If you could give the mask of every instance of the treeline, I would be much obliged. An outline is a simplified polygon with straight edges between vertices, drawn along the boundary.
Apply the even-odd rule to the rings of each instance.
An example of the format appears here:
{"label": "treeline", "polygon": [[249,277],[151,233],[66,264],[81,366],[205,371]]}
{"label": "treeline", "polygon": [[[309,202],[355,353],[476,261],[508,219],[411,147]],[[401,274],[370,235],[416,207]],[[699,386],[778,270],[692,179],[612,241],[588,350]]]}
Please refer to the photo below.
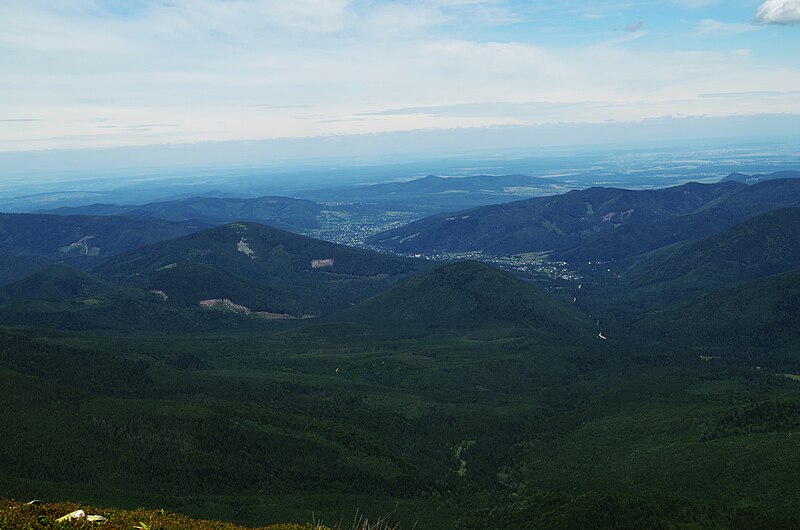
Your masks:
{"label": "treeline", "polygon": [[457,520],[455,526],[457,530],[530,530],[543,528],[570,530],[578,528],[626,529],[719,528],[748,530],[753,528],[794,529],[800,525],[800,519],[777,517],[743,508],[694,502],[670,497],[652,497],[630,494],[599,492],[573,493],[545,491],[516,496],[484,495],[471,511]]}

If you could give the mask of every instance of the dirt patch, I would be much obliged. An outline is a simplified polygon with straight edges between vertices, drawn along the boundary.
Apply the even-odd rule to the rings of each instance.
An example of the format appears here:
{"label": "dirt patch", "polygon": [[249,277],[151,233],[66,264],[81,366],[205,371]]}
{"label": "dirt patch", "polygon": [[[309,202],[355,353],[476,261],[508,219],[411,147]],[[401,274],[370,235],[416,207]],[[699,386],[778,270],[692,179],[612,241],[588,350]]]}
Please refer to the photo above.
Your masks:
{"label": "dirt patch", "polygon": [[334,266],[335,261],[331,258],[327,258],[323,259],[312,259],[311,264],[312,269],[329,268]]}

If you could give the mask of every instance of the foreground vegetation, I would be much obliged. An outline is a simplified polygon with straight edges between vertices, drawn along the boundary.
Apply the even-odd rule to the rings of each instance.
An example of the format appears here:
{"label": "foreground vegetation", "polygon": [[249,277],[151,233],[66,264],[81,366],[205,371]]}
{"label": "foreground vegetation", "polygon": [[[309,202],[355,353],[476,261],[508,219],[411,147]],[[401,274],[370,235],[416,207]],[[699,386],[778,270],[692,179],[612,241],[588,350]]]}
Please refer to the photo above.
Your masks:
{"label": "foreground vegetation", "polygon": [[[0,500],[0,528],[20,529],[99,528],[110,530],[129,530],[133,529],[152,530],[245,530],[243,526],[217,521],[192,519],[183,515],[164,511],[137,509],[126,510],[111,508],[99,508],[82,506],[74,503],[39,503],[31,505],[25,503],[8,500]],[[81,509],[87,513],[100,515],[108,520],[101,523],[95,523],[80,519],[66,522],[57,522],[61,517]],[[262,527],[258,530],[331,530],[327,527],[317,525],[281,524]]]}
{"label": "foreground vegetation", "polygon": [[614,513],[607,527],[647,521],[701,527],[778,527],[797,523],[800,461],[794,438],[800,433],[800,383],[761,366],[761,370],[740,360],[632,349],[620,343],[563,339],[556,343],[546,335],[483,329],[469,337],[390,332],[348,324],[295,327],[289,323],[283,331],[179,336],[3,331],[0,412],[5,424],[15,425],[0,449],[0,495],[26,499],[76,500],[123,507],[146,506],[252,525],[311,520],[340,521],[359,509],[370,518],[393,512],[404,528],[449,529],[562,527]]}

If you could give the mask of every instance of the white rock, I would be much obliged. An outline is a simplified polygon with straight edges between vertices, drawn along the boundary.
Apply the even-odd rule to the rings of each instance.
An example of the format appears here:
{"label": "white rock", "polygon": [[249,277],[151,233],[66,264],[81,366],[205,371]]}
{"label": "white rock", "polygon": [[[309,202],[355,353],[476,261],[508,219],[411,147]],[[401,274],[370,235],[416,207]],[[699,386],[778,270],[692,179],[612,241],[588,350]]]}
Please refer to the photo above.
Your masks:
{"label": "white rock", "polygon": [[86,517],[86,513],[81,508],[64,516],[56,520],[58,523],[65,522],[82,519]]}
{"label": "white rock", "polygon": [[98,515],[86,515],[86,520],[90,522],[106,522],[108,519],[102,516]]}

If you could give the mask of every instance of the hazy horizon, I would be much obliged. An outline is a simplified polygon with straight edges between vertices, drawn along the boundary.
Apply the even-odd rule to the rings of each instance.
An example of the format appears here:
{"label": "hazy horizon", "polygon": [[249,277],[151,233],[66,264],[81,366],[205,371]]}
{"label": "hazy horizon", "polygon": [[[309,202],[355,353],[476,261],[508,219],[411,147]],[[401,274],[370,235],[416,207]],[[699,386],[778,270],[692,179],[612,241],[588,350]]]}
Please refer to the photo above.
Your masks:
{"label": "hazy horizon", "polygon": [[232,2],[188,1],[122,3],[109,0],[8,3],[0,6],[0,53],[15,60],[5,64],[2,85],[6,96],[0,106],[0,160],[6,175],[41,171],[204,164],[259,164],[330,157],[359,159],[491,150],[696,139],[749,141],[797,137],[800,123],[800,70],[794,50],[800,48],[800,5],[794,0],[599,2],[588,0],[544,4],[511,0],[411,0],[402,2],[237,0]]}

